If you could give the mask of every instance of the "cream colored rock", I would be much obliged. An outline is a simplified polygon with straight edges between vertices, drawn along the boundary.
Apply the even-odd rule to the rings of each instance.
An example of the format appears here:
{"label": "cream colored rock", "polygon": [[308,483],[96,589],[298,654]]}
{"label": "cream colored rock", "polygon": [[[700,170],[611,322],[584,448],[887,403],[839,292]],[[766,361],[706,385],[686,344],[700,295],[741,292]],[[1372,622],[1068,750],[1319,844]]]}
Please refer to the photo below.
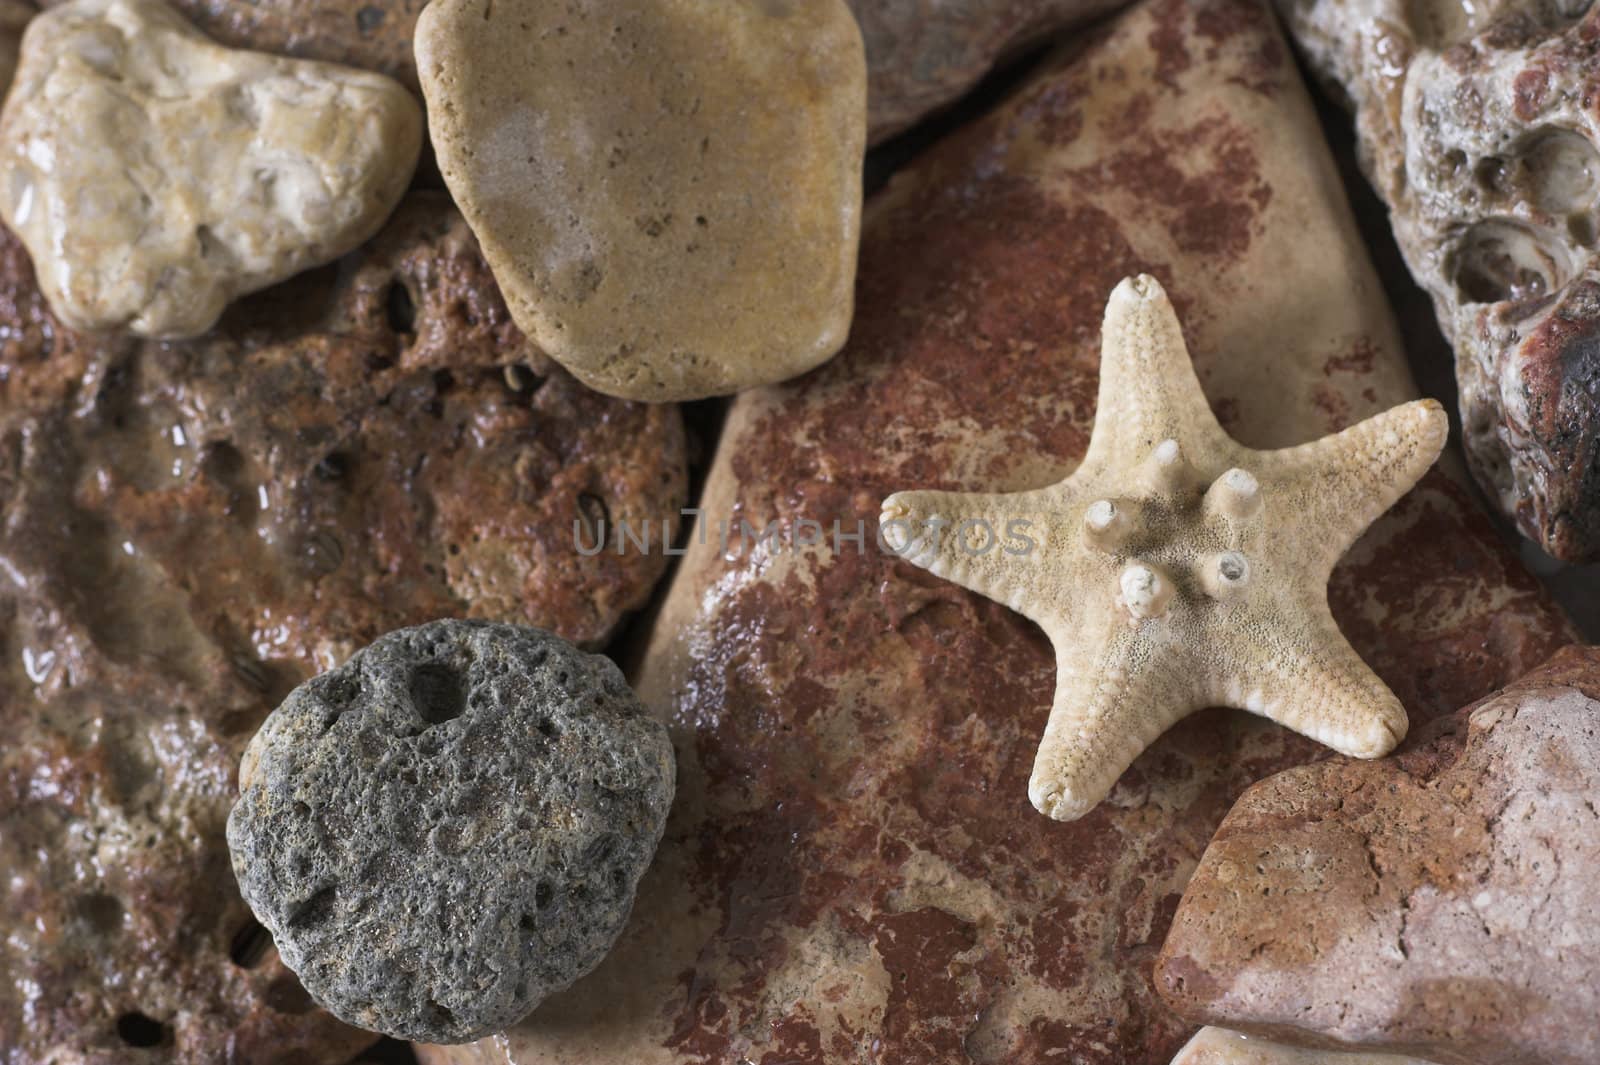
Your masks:
{"label": "cream colored rock", "polygon": [[1347,1052],[1312,1049],[1282,1044],[1221,1028],[1207,1027],[1200,1030],[1172,1061],[1171,1065],[1428,1065],[1422,1059],[1382,1053]]}
{"label": "cream colored rock", "polygon": [[865,64],[860,34],[843,0],[787,0],[780,2],[677,0],[433,0],[419,19],[415,45],[432,137],[446,182],[476,234],[521,330],[587,384],[605,393],[653,402],[704,397],[793,377],[829,359],[845,341],[852,315],[865,137]]}
{"label": "cream colored rock", "polygon": [[1327,584],[1334,565],[1362,532],[1421,478],[1445,446],[1448,422],[1438,402],[1418,399],[1318,441],[1272,452],[1239,445],[1220,427],[1197,380],[1172,303],[1153,276],[1124,279],[1112,293],[1105,313],[1098,405],[1087,454],[1073,475],[1049,487],[1008,494],[902,491],[885,499],[879,525],[890,548],[925,569],[1019,611],[1039,624],[1057,651],[1057,690],[1028,788],[1033,806],[1056,820],[1075,820],[1096,806],[1134,760],[1168,728],[1195,710],[1220,705],[1250,710],[1353,757],[1376,757],[1390,752],[1407,731],[1406,710],[1339,632],[1327,604]]}
{"label": "cream colored rock", "polygon": [[351,251],[379,228],[406,189],[420,150],[422,123],[416,100],[390,78],[337,66],[222,48],[157,0],[78,0],[37,16],[26,31],[17,76],[0,119],[0,216],[25,242],[52,308],[68,325],[85,330],[126,330],[144,337],[197,335],[212,326],[230,300]]}

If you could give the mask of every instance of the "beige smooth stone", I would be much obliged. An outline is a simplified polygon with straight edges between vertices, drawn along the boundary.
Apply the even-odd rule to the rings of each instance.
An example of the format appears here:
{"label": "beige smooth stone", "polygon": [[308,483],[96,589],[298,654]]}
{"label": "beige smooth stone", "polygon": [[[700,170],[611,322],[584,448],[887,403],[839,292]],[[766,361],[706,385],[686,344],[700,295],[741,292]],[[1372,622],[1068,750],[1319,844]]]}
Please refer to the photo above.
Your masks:
{"label": "beige smooth stone", "polygon": [[586,0],[557,4],[534,0],[433,0],[417,23],[416,52],[434,146],[447,184],[482,245],[519,328],[586,384],[608,394],[650,402],[698,398],[788,379],[827,360],[844,344],[852,316],[865,138],[865,63],[860,32],[843,0],[705,3],[700,0]]}
{"label": "beige smooth stone", "polygon": [[231,300],[353,250],[384,223],[408,185],[421,148],[422,120],[415,98],[388,77],[327,64],[228,49],[211,41],[158,0],[79,0],[36,16],[25,33],[17,76],[0,118],[0,215],[26,244],[51,307],[66,324],[81,330],[122,330],[149,337],[189,337],[209,330]]}
{"label": "beige smooth stone", "polygon": [[1428,1065],[1424,1060],[1392,1054],[1331,1051],[1285,1045],[1221,1028],[1207,1027],[1200,1030],[1172,1061],[1171,1065]]}

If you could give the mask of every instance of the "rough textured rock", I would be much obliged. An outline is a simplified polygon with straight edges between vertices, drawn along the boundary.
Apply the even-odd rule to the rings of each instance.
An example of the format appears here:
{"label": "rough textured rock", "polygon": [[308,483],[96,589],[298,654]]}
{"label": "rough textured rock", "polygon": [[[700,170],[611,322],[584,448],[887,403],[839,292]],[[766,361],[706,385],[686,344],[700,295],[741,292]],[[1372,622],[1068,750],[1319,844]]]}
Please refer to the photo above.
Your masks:
{"label": "rough textured rock", "polygon": [[29,26],[16,76],[0,119],[0,215],[29,248],[40,284],[60,320],[79,330],[125,330],[141,336],[190,337],[210,329],[230,301],[348,252],[374,234],[398,203],[410,180],[421,147],[422,117],[415,100],[393,80],[363,71],[224,48],[208,40],[159,0],[78,0],[39,15]]}
{"label": "rough textured rock", "polygon": [[[1411,396],[1404,360],[1307,100],[1269,11],[1245,0],[1146,3],[1053,60],[997,112],[928,151],[869,208],[852,344],[827,366],[790,385],[748,393],[736,401],[703,496],[708,542],[692,540],[654,630],[636,687],[672,730],[679,760],[679,798],[627,932],[596,972],[502,1037],[447,1051],[423,1048],[429,1065],[709,1065],[735,1061],[1165,1065],[1193,1031],[1157,1000],[1149,969],[1189,873],[1233,800],[1252,780],[1316,756],[1316,744],[1245,713],[1205,710],[1155,742],[1100,806],[1078,822],[1054,823],[1029,809],[1025,786],[1054,685],[1054,655],[1039,630],[1008,610],[880,553],[872,541],[880,499],[908,482],[953,490],[1025,488],[1058,480],[1081,459],[1093,415],[1104,295],[1126,275],[1152,272],[1176,302],[1204,388],[1225,427],[1252,448],[1304,442]],[[1342,629],[1419,722],[1491,690],[1564,644],[1567,628],[1449,474],[1433,473],[1373,529],[1333,573],[1330,601]],[[802,518],[867,540],[797,553],[733,535],[724,553],[715,523],[740,520],[810,539]]]}
{"label": "rough textured rock", "polygon": [[384,631],[449,615],[530,623],[587,644],[606,638],[626,611],[641,604],[666,563],[659,551],[581,555],[574,547],[574,521],[661,522],[684,503],[683,432],[675,409],[619,403],[593,394],[530,348],[512,326],[468,231],[443,196],[418,196],[402,206],[383,234],[354,257],[241,302],[206,341],[179,344],[96,339],[69,331],[49,314],[19,243],[0,239],[0,467],[0,838],[0,1043],[15,1061],[76,1065],[215,1065],[219,1061],[339,1063],[364,1039],[312,1006],[234,889],[223,833],[241,750],[268,712],[302,679],[332,667]]}
{"label": "rough textured rock", "polygon": [[1171,1065],[1428,1065],[1419,1059],[1404,1056],[1356,1051],[1340,1052],[1292,1046],[1220,1028],[1208,1027],[1198,1032],[1173,1060]]}
{"label": "rough textured rock", "polygon": [[534,342],[591,387],[609,394],[650,401],[700,398],[787,379],[831,357],[845,341],[850,322],[859,230],[865,113],[865,70],[859,33],[843,0],[705,4],[697,0],[586,0],[570,5],[531,0],[434,0],[417,23],[417,52],[434,146],[445,181],[481,241],[516,321]]}
{"label": "rough textured rock", "polygon": [[303,684],[268,718],[244,754],[239,776],[241,793],[226,825],[233,866],[244,896],[312,997],[343,1020],[397,1037],[451,1043],[480,1038],[509,1024],[598,964],[625,924],[637,885],[659,841],[673,793],[673,749],[661,724],[647,715],[611,660],[582,652],[543,630],[477,621],[442,620],[382,636],[343,665]]}
{"label": "rough textured rock", "polygon": [[1579,1065],[1600,1060],[1600,1032],[1592,1022],[1600,1009],[1600,933],[1590,919],[1600,895],[1600,649],[1570,648],[1501,693],[1439,721],[1394,759],[1372,764],[1336,759],[1282,773],[1248,790],[1218,830],[1184,896],[1156,971],[1159,990],[1184,1016],[1289,1041],[1410,1053],[1446,1063]]}
{"label": "rough textured rock", "polygon": [[1484,490],[1545,550],[1568,561],[1600,559],[1600,342],[1600,53],[1592,46],[1600,30],[1600,10],[1564,0],[1506,0],[1480,5],[1437,0],[1417,5],[1394,0],[1279,0],[1286,18],[1317,71],[1342,89],[1355,108],[1365,170],[1390,207],[1396,238],[1417,281],[1431,293],[1442,328],[1454,344],[1468,457]]}

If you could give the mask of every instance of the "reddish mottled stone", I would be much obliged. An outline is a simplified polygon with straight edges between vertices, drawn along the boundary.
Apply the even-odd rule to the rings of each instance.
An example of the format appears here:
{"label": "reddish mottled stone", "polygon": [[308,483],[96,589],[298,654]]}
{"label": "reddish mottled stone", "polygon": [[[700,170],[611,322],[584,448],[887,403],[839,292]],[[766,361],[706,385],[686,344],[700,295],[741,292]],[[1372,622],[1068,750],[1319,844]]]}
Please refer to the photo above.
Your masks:
{"label": "reddish mottled stone", "polygon": [[371,246],[335,266],[238,305],[215,334],[190,343],[142,344],[76,335],[50,317],[17,242],[0,241],[0,569],[0,1062],[84,1065],[342,1062],[372,1036],[342,1027],[310,1002],[237,896],[223,833],[240,753],[258,724],[291,687],[387,630],[444,616],[488,617],[543,625],[577,641],[600,642],[645,597],[666,563],[661,553],[581,556],[572,537],[585,508],[658,525],[681,505],[686,490],[682,430],[676,408],[628,404],[592,394],[528,347],[512,325],[471,235],[443,196],[418,195]]}
{"label": "reddish mottled stone", "polygon": [[1338,758],[1284,772],[1249,789],[1223,822],[1190,883],[1157,966],[1156,983],[1167,1000],[1185,1016],[1307,1046],[1407,1053],[1454,1065],[1532,1062],[1583,1065],[1599,1060],[1600,931],[1591,920],[1600,893],[1600,649],[1572,647],[1502,692],[1429,725],[1396,758],[1370,763]]}
{"label": "reddish mottled stone", "polygon": [[[1230,431],[1252,447],[1298,444],[1414,394],[1403,357],[1306,97],[1268,11],[1253,0],[1153,0],[1061,53],[999,110],[923,155],[869,207],[852,341],[835,361],[790,385],[742,395],[734,406],[705,491],[707,543],[693,543],[660,614],[638,678],[642,696],[670,723],[680,759],[679,800],[623,941],[592,975],[503,1036],[464,1048],[421,1048],[429,1065],[813,1065],[820,1062],[1165,1065],[1192,1030],[1159,1002],[1149,979],[1155,953],[1201,851],[1236,796],[1252,781],[1323,753],[1314,743],[1244,713],[1210,709],[1174,728],[1139,759],[1103,804],[1079,822],[1057,823],[1032,812],[1025,786],[1053,691],[1054,657],[1039,630],[1016,614],[875,550],[870,543],[881,498],[897,488],[1004,489],[1050,484],[1080,460],[1094,414],[1100,320],[1107,293],[1127,273],[1153,272],[1177,302],[1203,384]],[[1372,529],[1334,574],[1333,607],[1354,644],[1422,721],[1491,690],[1567,641],[1567,625],[1505,551],[1451,473],[1436,473]],[[802,520],[866,531],[866,551],[718,546],[716,523],[738,519],[806,534]]]}

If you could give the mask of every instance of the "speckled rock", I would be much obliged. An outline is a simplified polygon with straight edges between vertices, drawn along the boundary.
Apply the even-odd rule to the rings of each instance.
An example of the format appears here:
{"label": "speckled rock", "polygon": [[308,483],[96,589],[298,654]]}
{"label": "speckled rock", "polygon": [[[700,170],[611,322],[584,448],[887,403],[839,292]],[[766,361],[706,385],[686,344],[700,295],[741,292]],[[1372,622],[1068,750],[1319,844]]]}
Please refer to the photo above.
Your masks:
{"label": "speckled rock", "polygon": [[543,630],[476,621],[443,620],[384,635],[343,665],[298,687],[266,721],[242,757],[239,800],[228,819],[227,836],[241,892],[311,996],[344,1021],[401,1038],[457,1043],[477,1039],[512,1023],[598,964],[625,924],[637,884],[659,841],[673,793],[673,751],[662,725],[648,716],[610,659],[584,653]]}
{"label": "speckled rock", "polygon": [[1428,1065],[1419,1059],[1404,1056],[1356,1051],[1342,1052],[1293,1046],[1216,1027],[1205,1027],[1172,1060],[1171,1065]]}
{"label": "speckled rock", "polygon": [[843,0],[707,3],[697,0],[588,0],[560,5],[537,0],[433,0],[417,23],[417,54],[440,171],[483,246],[515,319],[530,339],[588,385],[607,394],[648,401],[700,398],[787,379],[835,355],[849,332],[859,229],[865,126],[865,71],[860,35]]}
{"label": "speckled rock", "polygon": [[[1094,412],[1104,295],[1124,276],[1151,271],[1174,298],[1206,392],[1227,429],[1253,448],[1297,444],[1412,396],[1403,355],[1303,89],[1268,9],[1247,0],[1145,3],[1051,62],[997,112],[928,150],[869,207],[853,341],[836,360],[798,382],[745,394],[734,404],[703,497],[708,542],[693,538],[651,636],[636,688],[675,736],[679,798],[627,932],[594,974],[501,1037],[453,1050],[421,1049],[429,1065],[659,1065],[783,1063],[1166,1065],[1193,1031],[1156,998],[1150,969],[1188,875],[1233,800],[1252,780],[1319,755],[1315,744],[1245,713],[1208,709],[1177,726],[1139,759],[1100,806],[1078,822],[1054,823],[1030,809],[1026,785],[1054,687],[1054,654],[1040,630],[1008,610],[877,551],[873,530],[883,496],[910,483],[951,490],[1026,488],[1058,480],[1081,459]],[[1459,482],[1440,471],[1386,515],[1333,572],[1329,595],[1341,629],[1420,721],[1484,694],[1566,643],[1568,627],[1506,552]],[[778,524],[779,542],[718,544],[716,521]],[[789,551],[818,531],[865,538]]]}
{"label": "speckled rock", "polygon": [[393,80],[369,72],[224,48],[207,39],[160,0],[76,0],[35,17],[24,39],[21,59],[0,120],[0,215],[29,248],[40,284],[60,320],[79,330],[125,330],[141,336],[186,337],[210,329],[230,300],[344,255],[378,231],[407,188],[420,151],[423,118],[414,98]]}
{"label": "speckled rock", "polygon": [[1600,169],[1600,9],[1566,0],[1504,0],[1465,4],[1455,0],[1279,0],[1286,18],[1314,67],[1354,104],[1364,168],[1389,205],[1396,238],[1417,281],[1432,295],[1441,326],[1454,345],[1468,458],[1482,487],[1527,535],[1552,554],[1567,561],[1600,560]]}
{"label": "speckled rock", "polygon": [[[642,604],[665,565],[658,533],[685,502],[684,441],[678,411],[600,398],[533,350],[513,327],[467,228],[442,195],[418,195],[357,255],[241,302],[204,342],[156,343],[85,337],[50,316],[19,243],[0,234],[0,480],[0,838],[0,1043],[16,1061],[60,1065],[214,1065],[226,1061],[341,1065],[369,1035],[345,1027],[312,1004],[234,889],[223,832],[241,751],[259,724],[298,682],[333,667],[385,631],[449,615],[531,623],[587,645],[606,639],[629,610]],[[573,523],[624,521],[652,526],[653,551],[579,553]]]}
{"label": "speckled rock", "polygon": [[1410,1053],[1446,1063],[1585,1065],[1599,1060],[1600,932],[1591,919],[1600,895],[1600,649],[1573,647],[1501,693],[1436,722],[1398,757],[1369,764],[1338,758],[1278,775],[1247,790],[1217,832],[1184,896],[1155,972],[1166,1000],[1190,1018],[1305,1044]]}

